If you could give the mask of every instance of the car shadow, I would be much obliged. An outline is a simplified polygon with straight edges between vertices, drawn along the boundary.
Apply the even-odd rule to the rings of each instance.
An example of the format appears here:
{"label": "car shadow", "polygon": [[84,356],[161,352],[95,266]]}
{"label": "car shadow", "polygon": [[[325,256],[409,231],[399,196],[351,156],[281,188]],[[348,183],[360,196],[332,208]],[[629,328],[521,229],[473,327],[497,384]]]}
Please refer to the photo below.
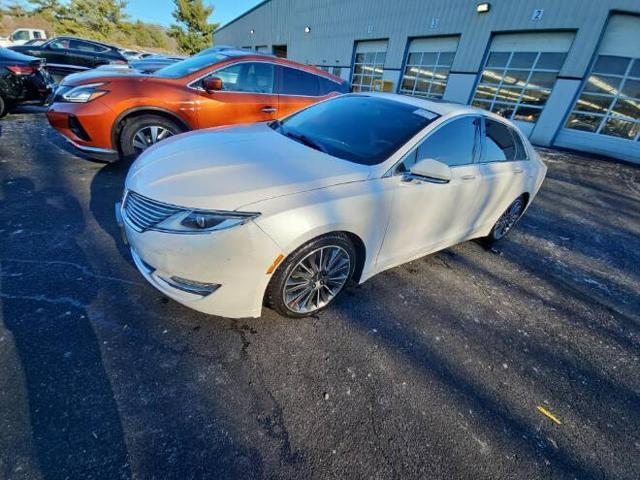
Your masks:
{"label": "car shadow", "polygon": [[127,246],[123,242],[122,234],[116,220],[115,213],[115,204],[121,200],[124,189],[125,179],[131,163],[126,161],[120,161],[104,165],[95,175],[90,186],[90,199],[89,208],[101,229],[110,236],[115,243],[121,255],[130,263],[132,263]]}
{"label": "car shadow", "polygon": [[[1,186],[4,199],[0,203],[0,216],[4,230],[0,263],[1,276],[2,321],[12,335],[16,351],[21,364],[28,402],[34,448],[41,473],[44,479],[77,478],[131,478],[129,461],[118,408],[110,382],[102,361],[101,349],[90,321],[87,308],[97,292],[79,276],[88,260],[74,238],[81,234],[85,226],[80,206],[75,198],[62,190],[52,189],[37,190],[29,178],[20,177],[5,180]],[[65,232],[52,234],[43,230],[47,224],[54,231],[64,224]],[[27,209],[40,215],[25,215]]]}

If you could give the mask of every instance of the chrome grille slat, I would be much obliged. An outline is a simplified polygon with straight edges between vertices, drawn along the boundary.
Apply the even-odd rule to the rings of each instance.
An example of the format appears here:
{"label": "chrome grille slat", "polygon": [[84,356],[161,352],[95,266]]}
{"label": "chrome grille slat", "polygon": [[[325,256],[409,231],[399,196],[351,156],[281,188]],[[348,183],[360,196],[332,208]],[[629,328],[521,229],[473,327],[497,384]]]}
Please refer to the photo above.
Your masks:
{"label": "chrome grille slat", "polygon": [[123,206],[124,215],[136,229],[140,231],[144,231],[152,228],[176,213],[180,212],[182,209],[150,199],[132,191],[128,191]]}
{"label": "chrome grille slat", "polygon": [[131,202],[129,209],[137,213],[144,218],[144,217],[148,217],[151,221],[155,221],[162,220],[167,215],[171,215],[171,212],[167,212],[160,214],[156,212],[151,211],[148,209],[138,204]]}
{"label": "chrome grille slat", "polygon": [[154,207],[147,207],[144,203],[140,202],[131,202],[131,207],[136,209],[141,210],[152,216],[160,216],[169,214],[170,216],[176,209],[162,209]]}

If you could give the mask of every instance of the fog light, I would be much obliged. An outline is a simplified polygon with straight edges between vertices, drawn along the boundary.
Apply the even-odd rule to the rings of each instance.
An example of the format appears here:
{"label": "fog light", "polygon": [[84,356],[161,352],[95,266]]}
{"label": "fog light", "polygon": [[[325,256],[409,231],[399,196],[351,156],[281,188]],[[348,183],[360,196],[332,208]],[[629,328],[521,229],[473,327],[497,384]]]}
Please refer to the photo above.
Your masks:
{"label": "fog light", "polygon": [[186,292],[202,296],[208,296],[217,290],[220,286],[219,284],[209,283],[205,283],[173,276],[169,279],[163,278],[163,280],[173,287]]}

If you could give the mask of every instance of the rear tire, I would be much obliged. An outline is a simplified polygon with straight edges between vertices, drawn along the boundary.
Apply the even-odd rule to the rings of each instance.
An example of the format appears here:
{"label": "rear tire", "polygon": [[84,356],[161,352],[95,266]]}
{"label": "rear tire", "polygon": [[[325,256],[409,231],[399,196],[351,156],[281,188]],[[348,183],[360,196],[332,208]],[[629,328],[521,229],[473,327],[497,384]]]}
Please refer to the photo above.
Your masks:
{"label": "rear tire", "polygon": [[183,132],[184,128],[176,122],[162,116],[149,114],[139,116],[126,120],[120,132],[119,141],[120,150],[124,159],[133,160],[149,147],[154,144],[172,136]]}
{"label": "rear tire", "polygon": [[333,233],[312,240],[291,253],[276,270],[268,286],[265,297],[266,304],[283,316],[294,318],[300,318],[316,314],[329,306],[342,292],[352,277],[356,266],[357,254],[353,244],[345,234]]}
{"label": "rear tire", "polygon": [[514,200],[496,222],[488,236],[483,239],[486,245],[491,246],[506,236],[507,234],[513,227],[524,211],[526,204],[526,195],[522,195],[515,200]]}

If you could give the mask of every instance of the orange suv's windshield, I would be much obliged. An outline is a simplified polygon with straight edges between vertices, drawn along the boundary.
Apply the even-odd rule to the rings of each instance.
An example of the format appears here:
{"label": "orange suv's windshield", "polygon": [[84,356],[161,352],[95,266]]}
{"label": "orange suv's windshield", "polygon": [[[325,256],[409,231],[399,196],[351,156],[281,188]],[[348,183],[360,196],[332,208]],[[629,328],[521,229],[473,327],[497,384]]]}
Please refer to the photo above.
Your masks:
{"label": "orange suv's windshield", "polygon": [[159,76],[165,78],[182,78],[204,68],[208,67],[228,58],[229,57],[219,54],[211,53],[213,54],[192,57],[165,67],[155,72],[154,76]]}

